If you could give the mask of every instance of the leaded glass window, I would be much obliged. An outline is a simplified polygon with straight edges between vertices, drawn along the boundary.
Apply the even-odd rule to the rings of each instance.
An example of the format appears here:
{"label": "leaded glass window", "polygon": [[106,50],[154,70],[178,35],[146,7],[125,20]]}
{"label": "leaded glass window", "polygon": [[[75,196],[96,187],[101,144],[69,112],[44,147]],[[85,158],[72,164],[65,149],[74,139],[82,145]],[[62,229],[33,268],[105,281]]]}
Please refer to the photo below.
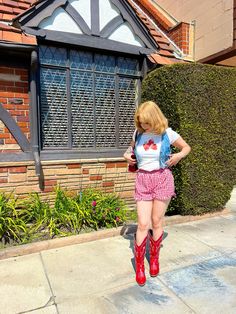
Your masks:
{"label": "leaded glass window", "polygon": [[96,152],[103,150],[112,150],[125,148],[129,143],[134,129],[133,116],[138,100],[138,96],[140,81],[140,60],[134,58],[115,56],[79,50],[46,46],[40,46],[39,54],[40,64],[40,102],[41,124],[41,145],[43,150],[65,149],[82,151],[85,150]]}

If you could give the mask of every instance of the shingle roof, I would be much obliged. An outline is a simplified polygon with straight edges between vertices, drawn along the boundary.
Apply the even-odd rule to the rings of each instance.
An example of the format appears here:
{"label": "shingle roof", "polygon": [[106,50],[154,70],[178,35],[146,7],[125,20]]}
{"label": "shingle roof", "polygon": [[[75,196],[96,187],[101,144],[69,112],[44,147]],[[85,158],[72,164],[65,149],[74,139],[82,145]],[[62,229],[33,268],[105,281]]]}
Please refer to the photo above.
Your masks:
{"label": "shingle roof", "polygon": [[30,35],[24,34],[18,29],[9,25],[9,24],[12,20],[14,18],[18,15],[23,13],[25,10],[29,9],[29,7],[37,1],[34,0],[0,0],[0,41],[17,43],[24,44],[35,45],[36,41],[35,37]]}
{"label": "shingle roof", "polygon": [[[168,38],[158,26],[161,22],[163,27],[170,27],[169,23],[159,12],[158,14],[157,9],[155,13],[155,8],[151,6],[148,0],[127,0],[132,7],[144,25],[157,43],[160,49],[157,53],[150,56],[150,60],[155,63],[162,64],[168,64],[177,62],[181,60],[175,59],[174,52],[176,49]],[[37,43],[35,37],[30,35],[25,34],[15,27],[9,26],[11,21],[19,15],[23,13],[32,6],[41,1],[42,0],[0,0],[0,41],[8,42],[12,42],[17,44],[21,44],[36,45]],[[151,19],[147,12],[151,11]],[[155,21],[152,19],[155,18]]]}

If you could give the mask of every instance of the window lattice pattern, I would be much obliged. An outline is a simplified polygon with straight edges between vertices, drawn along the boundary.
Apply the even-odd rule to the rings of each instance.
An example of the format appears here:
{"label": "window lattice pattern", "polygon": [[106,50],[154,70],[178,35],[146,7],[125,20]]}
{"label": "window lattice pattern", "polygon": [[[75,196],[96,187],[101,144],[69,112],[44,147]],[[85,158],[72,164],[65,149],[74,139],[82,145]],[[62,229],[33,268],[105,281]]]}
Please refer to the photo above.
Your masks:
{"label": "window lattice pattern", "polygon": [[92,73],[87,72],[83,72],[71,71],[71,97],[72,131],[72,146],[75,148],[80,148],[95,147],[94,124],[94,116],[93,93],[93,78]]}
{"label": "window lattice pattern", "polygon": [[47,69],[41,68],[41,116],[42,138],[43,147],[66,147],[68,144],[68,129],[67,122],[68,124],[67,108],[66,85],[66,72],[62,70]]}
{"label": "window lattice pattern", "polygon": [[55,65],[60,66],[58,65],[64,66],[66,65],[67,59],[67,53],[66,49],[49,46],[40,46],[39,49],[39,53],[40,63],[42,64]]}
{"label": "window lattice pattern", "polygon": [[139,66],[139,61],[131,58],[120,57],[83,51],[72,50],[61,48],[41,46],[39,56],[41,66],[40,73],[41,99],[41,123],[42,145],[43,149],[49,149],[62,148],[94,151],[104,149],[113,149],[126,147],[130,142],[134,128],[133,119],[134,112],[137,101],[138,83],[140,79]]}
{"label": "window lattice pattern", "polygon": [[[137,93],[136,95],[138,80],[131,78],[120,78],[119,83],[119,139],[120,147],[125,147],[129,144],[133,134],[134,130],[134,116],[135,108],[133,104],[136,103]],[[127,142],[128,139],[128,143]]]}
{"label": "window lattice pattern", "polygon": [[96,74],[95,81],[95,93],[96,97],[95,101],[96,101],[95,105],[96,111],[96,141],[97,147],[104,147],[105,142],[105,148],[112,147],[116,147],[116,125],[115,102],[115,77],[113,76],[101,74]]}

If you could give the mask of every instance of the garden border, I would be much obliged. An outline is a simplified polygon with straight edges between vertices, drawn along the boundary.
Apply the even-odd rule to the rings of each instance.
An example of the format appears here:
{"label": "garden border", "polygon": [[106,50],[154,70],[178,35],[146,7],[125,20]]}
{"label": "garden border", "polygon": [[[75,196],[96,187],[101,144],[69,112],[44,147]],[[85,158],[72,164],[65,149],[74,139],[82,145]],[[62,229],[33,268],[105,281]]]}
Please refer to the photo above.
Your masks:
{"label": "garden border", "polygon": [[[31,243],[2,249],[0,249],[0,260],[36,253],[40,252],[44,250],[54,249],[62,247],[69,245],[73,245],[107,238],[121,235],[125,235],[134,233],[137,227],[136,223],[119,226],[121,227],[102,230],[70,236]],[[182,215],[166,216],[165,219],[165,226],[173,225],[178,224],[190,222],[223,215],[226,215],[232,212],[229,208],[225,208],[221,211],[212,213],[207,213],[203,215],[198,215],[194,216],[192,215],[180,216]]]}

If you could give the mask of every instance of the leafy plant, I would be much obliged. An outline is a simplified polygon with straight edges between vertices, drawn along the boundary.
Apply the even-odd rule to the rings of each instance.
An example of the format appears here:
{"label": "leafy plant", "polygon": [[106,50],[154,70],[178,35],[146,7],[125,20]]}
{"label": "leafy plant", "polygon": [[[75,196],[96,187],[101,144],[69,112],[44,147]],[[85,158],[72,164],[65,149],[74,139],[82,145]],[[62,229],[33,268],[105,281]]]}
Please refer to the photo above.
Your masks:
{"label": "leafy plant", "polygon": [[0,193],[0,241],[7,243],[11,241],[24,242],[52,238],[56,236],[63,236],[80,233],[82,229],[94,229],[115,227],[121,225],[127,219],[124,201],[114,194],[107,194],[94,189],[87,189],[77,195],[72,195],[66,190],[64,190],[58,185],[55,190],[55,199],[53,204],[50,204],[49,201],[41,199],[38,193],[30,193],[27,198],[19,202],[15,198],[9,197]]}
{"label": "leafy plant", "polygon": [[124,201],[119,198],[115,193],[111,193],[107,194],[99,190],[91,189],[86,189],[77,196],[76,202],[78,203],[80,211],[84,212],[83,213],[83,222],[85,226],[91,227],[95,229],[104,228],[109,228],[117,226],[123,224],[126,219],[125,208],[126,207]]}
{"label": "leafy plant", "polygon": [[17,199],[12,197],[12,195],[8,196],[4,194],[0,194],[0,240],[4,243],[9,243],[12,239],[17,242],[23,242],[27,236],[27,228],[25,223],[24,220],[19,217],[19,211],[17,207],[18,206],[17,201]]}

